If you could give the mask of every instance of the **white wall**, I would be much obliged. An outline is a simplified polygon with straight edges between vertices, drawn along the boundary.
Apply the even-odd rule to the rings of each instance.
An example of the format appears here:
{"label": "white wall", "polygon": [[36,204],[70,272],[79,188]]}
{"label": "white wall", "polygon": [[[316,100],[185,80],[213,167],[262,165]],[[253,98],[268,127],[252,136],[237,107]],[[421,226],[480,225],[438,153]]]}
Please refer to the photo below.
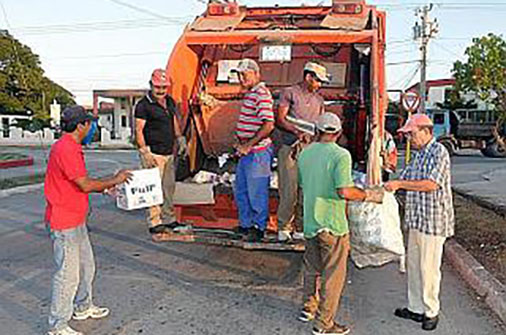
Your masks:
{"label": "white wall", "polygon": [[0,132],[0,145],[25,145],[29,146],[38,145],[51,145],[55,140],[53,130],[45,128],[36,132],[24,131],[20,128],[11,126],[9,136],[5,137],[3,132]]}
{"label": "white wall", "polygon": [[13,125],[14,124],[16,119],[30,119],[31,117],[32,116],[20,115],[8,115],[0,114],[0,136],[4,137],[3,136],[4,132],[3,130],[4,124],[4,119],[6,119],[8,120],[7,127],[10,129]]}
{"label": "white wall", "polygon": [[445,90],[452,88],[452,87],[453,86],[449,85],[448,86],[430,87],[429,90],[428,98],[427,105],[426,103],[427,108],[435,108],[437,107],[436,103],[444,103],[445,99]]}
{"label": "white wall", "polygon": [[[444,103],[445,99],[445,91],[450,89],[454,89],[452,85],[445,85],[447,86],[430,87],[429,90],[427,105],[427,108],[437,108],[437,103]],[[489,106],[478,98],[473,93],[469,93],[462,96],[464,101],[470,101],[474,100],[477,104],[476,110],[485,110],[493,108],[489,104]]]}

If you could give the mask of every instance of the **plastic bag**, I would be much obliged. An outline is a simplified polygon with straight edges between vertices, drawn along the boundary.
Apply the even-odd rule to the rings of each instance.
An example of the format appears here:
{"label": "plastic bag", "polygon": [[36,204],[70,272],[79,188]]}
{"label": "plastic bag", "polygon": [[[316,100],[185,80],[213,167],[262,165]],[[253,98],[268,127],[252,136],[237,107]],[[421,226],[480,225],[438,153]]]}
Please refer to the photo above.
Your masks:
{"label": "plastic bag", "polygon": [[368,266],[379,266],[395,260],[398,260],[405,255],[405,250],[399,214],[399,206],[393,193],[385,192],[384,198],[382,204],[378,204],[363,202],[350,202],[348,206],[348,216],[350,224],[352,250],[351,257],[356,266],[360,268]]}

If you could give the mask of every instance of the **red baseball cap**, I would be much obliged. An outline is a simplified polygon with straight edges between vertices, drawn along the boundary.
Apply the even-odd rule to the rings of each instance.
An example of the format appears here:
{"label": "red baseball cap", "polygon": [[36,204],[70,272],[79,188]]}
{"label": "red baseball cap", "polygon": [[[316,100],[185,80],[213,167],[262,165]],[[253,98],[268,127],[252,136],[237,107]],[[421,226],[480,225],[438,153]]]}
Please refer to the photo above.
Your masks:
{"label": "red baseball cap", "polygon": [[427,114],[419,113],[417,113],[410,116],[405,125],[401,128],[396,131],[398,132],[405,133],[410,132],[416,129],[417,127],[422,126],[433,126],[433,122]]}
{"label": "red baseball cap", "polygon": [[151,77],[151,82],[153,85],[160,86],[168,86],[169,84],[168,78],[164,69],[155,69],[152,74]]}

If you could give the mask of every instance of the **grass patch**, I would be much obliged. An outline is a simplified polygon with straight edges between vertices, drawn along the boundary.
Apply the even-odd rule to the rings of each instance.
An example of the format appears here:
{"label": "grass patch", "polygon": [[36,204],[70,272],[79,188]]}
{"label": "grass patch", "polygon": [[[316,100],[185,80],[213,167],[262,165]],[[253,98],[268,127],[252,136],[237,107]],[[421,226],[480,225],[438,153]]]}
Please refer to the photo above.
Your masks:
{"label": "grass patch", "polygon": [[506,218],[497,214],[493,211],[480,206],[474,202],[459,195],[454,194],[454,203],[456,219],[455,237],[460,244],[466,249],[493,275],[502,283],[506,285]]}
{"label": "grass patch", "polygon": [[30,156],[18,153],[2,152],[4,153],[0,153],[0,161],[18,160],[23,159],[28,159]]}
{"label": "grass patch", "polygon": [[40,174],[36,174],[28,176],[15,177],[6,179],[0,179],[0,190],[10,189],[11,188],[42,183],[44,180],[45,174],[43,173],[38,173]]}

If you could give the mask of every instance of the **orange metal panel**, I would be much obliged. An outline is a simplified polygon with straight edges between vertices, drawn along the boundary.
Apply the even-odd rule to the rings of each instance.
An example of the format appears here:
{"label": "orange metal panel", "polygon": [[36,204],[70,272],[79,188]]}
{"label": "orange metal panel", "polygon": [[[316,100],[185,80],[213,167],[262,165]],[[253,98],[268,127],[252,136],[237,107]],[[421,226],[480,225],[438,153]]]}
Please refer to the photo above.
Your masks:
{"label": "orange metal panel", "polygon": [[247,8],[247,17],[262,16],[270,16],[275,15],[279,16],[284,15],[326,15],[331,11],[331,7],[281,7],[277,8],[273,7],[265,7]]}
{"label": "orange metal panel", "polygon": [[[233,195],[225,194],[215,194],[215,205],[190,205],[180,206],[176,205],[176,215],[179,222],[191,223],[194,227],[211,228],[232,229],[238,225],[238,214],[236,204]],[[269,219],[267,225],[267,230],[273,232],[277,231],[277,214],[278,200],[274,197],[270,197],[269,202]]]}
{"label": "orange metal panel", "polygon": [[371,101],[372,117],[370,126],[371,132],[368,164],[367,168],[368,182],[373,185],[378,185],[381,181],[380,153],[384,129],[384,116],[386,105],[385,71],[384,56],[385,47],[384,38],[385,25],[384,16],[380,13],[374,10],[373,15],[373,25],[375,33],[373,39],[371,54]]}
{"label": "orange metal panel", "polygon": [[374,34],[373,31],[355,32],[341,32],[322,30],[305,30],[303,31],[244,31],[222,32],[188,32],[185,34],[186,40],[189,45],[211,45],[216,44],[220,45],[227,44],[255,44],[263,41],[292,43],[349,43],[370,43]]}
{"label": "orange metal panel", "polygon": [[170,85],[169,92],[178,105],[184,117],[188,111],[188,102],[191,96],[196,80],[200,68],[198,55],[188,46],[184,34],[178,41],[175,46],[167,64],[166,70],[170,81]]}

